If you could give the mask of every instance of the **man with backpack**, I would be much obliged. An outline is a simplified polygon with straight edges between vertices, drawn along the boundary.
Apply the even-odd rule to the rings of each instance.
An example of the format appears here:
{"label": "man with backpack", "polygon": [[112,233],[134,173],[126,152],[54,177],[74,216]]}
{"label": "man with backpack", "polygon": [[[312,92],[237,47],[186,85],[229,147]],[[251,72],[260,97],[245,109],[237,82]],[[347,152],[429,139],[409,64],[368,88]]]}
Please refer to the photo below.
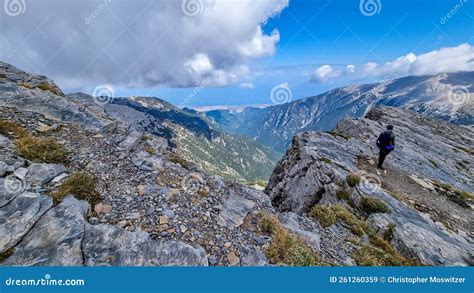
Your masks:
{"label": "man with backpack", "polygon": [[386,157],[390,152],[394,150],[395,146],[395,135],[393,131],[393,125],[387,125],[387,130],[381,133],[378,138],[376,144],[380,151],[379,155],[378,166],[376,166],[380,169],[383,169],[383,163]]}

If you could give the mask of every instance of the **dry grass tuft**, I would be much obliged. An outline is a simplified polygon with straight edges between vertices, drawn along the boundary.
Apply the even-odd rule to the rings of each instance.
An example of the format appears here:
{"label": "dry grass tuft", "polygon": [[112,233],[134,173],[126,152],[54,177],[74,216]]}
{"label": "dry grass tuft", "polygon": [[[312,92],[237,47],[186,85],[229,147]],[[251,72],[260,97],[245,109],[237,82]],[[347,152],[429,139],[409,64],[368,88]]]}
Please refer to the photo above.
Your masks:
{"label": "dry grass tuft", "polygon": [[260,217],[261,217],[259,225],[261,230],[272,237],[272,242],[266,250],[266,254],[269,260],[273,264],[279,264],[293,266],[314,266],[319,265],[319,263],[317,255],[312,248],[305,243],[301,238],[290,233],[282,226],[274,216],[261,214]]}
{"label": "dry grass tuft", "polygon": [[23,157],[29,160],[40,163],[66,163],[68,160],[68,155],[63,145],[59,144],[56,140],[49,138],[44,138],[36,137],[27,134],[23,136],[15,141],[15,146],[18,153]]}
{"label": "dry grass tuft", "polygon": [[72,195],[81,200],[85,200],[89,202],[92,207],[100,201],[99,194],[96,190],[96,186],[95,181],[92,176],[86,173],[82,172],[77,172],[70,175],[60,187],[58,191],[52,193],[52,196],[55,202],[56,203],[60,202],[65,196]]}

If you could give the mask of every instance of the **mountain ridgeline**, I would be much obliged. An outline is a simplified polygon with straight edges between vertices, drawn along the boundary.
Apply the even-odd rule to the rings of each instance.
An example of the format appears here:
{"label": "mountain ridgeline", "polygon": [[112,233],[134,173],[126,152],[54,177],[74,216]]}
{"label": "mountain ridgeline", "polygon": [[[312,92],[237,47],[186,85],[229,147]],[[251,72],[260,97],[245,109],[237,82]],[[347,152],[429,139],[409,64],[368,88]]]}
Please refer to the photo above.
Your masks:
{"label": "mountain ridgeline", "polygon": [[368,110],[376,105],[400,107],[418,112],[427,116],[444,120],[456,124],[469,126],[474,124],[474,72],[458,72],[460,73],[441,74],[433,76],[410,76],[371,84],[353,85],[335,89],[319,95],[302,99],[286,104],[272,106],[265,108],[248,108],[240,112],[232,112],[228,110],[212,110],[205,113],[218,127],[230,133],[249,136],[279,152],[284,152],[289,145],[294,135],[299,132],[312,130],[319,131],[329,131],[336,126],[337,122],[346,117],[363,117]]}

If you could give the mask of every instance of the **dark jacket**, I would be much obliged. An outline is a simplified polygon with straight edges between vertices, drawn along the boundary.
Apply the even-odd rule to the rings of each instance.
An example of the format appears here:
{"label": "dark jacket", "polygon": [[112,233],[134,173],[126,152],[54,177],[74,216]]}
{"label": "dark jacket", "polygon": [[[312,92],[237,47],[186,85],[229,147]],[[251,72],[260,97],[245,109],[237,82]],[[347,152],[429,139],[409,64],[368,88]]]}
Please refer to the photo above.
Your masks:
{"label": "dark jacket", "polygon": [[[387,146],[391,146],[393,147],[390,151],[394,150],[395,146],[395,135],[393,131],[391,130],[386,130],[380,134],[377,140],[376,144],[379,149],[383,149],[386,150],[385,147]],[[383,139],[387,137],[389,137],[388,141],[385,139]]]}

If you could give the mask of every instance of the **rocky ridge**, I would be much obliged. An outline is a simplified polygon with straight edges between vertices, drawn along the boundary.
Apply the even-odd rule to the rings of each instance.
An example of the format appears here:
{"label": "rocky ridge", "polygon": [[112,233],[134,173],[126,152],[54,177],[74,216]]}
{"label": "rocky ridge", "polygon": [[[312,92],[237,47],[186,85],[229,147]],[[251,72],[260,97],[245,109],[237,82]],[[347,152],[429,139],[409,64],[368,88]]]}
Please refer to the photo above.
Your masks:
{"label": "rocky ridge", "polygon": [[[342,205],[361,218],[366,218],[371,227],[382,234],[390,230],[390,243],[405,255],[421,260],[422,264],[437,265],[451,265],[472,264],[473,238],[473,220],[472,209],[474,204],[472,166],[474,162],[472,155],[472,130],[437,121],[402,109],[378,107],[368,113],[364,119],[343,119],[331,133],[307,132],[296,135],[290,148],[285,156],[277,165],[266,190],[274,205],[280,212],[292,212],[306,216],[312,207]],[[396,151],[387,158],[387,171],[380,171],[375,168],[377,153],[374,141],[387,123],[394,124],[398,135]],[[363,198],[376,198],[388,206],[389,212],[366,213],[363,206]],[[361,183],[348,186],[345,179],[352,174],[360,177]],[[467,167],[460,167],[458,162],[463,162]]]}

